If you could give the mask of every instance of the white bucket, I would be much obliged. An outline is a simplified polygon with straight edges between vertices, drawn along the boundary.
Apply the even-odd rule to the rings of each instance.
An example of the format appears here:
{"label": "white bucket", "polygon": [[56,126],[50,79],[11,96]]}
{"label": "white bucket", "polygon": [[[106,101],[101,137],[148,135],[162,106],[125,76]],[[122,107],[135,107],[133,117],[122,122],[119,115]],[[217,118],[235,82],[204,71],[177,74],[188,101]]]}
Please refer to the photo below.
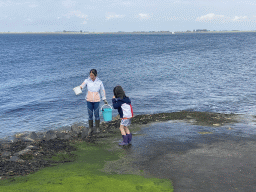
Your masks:
{"label": "white bucket", "polygon": [[78,86],[74,88],[73,89],[76,95],[78,95],[82,93],[82,91],[80,87],[81,86]]}

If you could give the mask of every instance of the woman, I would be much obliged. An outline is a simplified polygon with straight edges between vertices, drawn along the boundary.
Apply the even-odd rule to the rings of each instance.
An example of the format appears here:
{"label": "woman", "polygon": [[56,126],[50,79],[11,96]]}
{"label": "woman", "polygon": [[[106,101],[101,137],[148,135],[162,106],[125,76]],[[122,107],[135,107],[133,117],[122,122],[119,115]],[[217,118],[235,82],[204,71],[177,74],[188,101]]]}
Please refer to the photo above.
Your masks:
{"label": "woman", "polygon": [[95,122],[96,132],[98,133],[100,132],[99,128],[100,122],[99,112],[100,102],[100,94],[105,104],[108,104],[106,98],[105,90],[102,82],[97,76],[97,71],[96,69],[92,69],[91,68],[89,77],[80,85],[81,90],[82,89],[86,86],[88,91],[86,97],[87,102],[87,106],[89,117],[88,124],[89,122],[89,130],[88,135],[91,135],[93,132],[93,113],[94,111]]}

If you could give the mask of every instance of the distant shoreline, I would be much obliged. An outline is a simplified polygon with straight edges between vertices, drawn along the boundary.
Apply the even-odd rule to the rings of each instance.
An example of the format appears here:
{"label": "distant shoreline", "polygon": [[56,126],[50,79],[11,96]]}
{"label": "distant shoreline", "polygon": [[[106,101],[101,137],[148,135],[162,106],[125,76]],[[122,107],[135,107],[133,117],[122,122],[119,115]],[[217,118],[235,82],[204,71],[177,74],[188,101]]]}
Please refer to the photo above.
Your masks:
{"label": "distant shoreline", "polygon": [[252,31],[245,31],[234,30],[230,31],[192,31],[179,31],[175,32],[163,31],[143,32],[137,31],[139,32],[71,32],[68,31],[64,32],[0,32],[0,34],[46,34],[44,35],[51,34],[56,34],[71,35],[69,34],[79,35],[96,34],[96,35],[105,34],[153,34],[151,35],[158,34],[168,34],[172,35],[179,34],[203,34],[222,33],[255,33],[256,31],[256,30]]}

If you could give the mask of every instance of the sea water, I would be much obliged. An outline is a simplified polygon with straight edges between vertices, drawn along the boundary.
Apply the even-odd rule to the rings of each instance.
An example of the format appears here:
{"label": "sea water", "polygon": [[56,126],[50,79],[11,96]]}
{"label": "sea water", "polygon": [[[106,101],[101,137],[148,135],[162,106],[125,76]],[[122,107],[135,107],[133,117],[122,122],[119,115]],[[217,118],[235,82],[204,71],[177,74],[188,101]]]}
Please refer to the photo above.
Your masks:
{"label": "sea water", "polygon": [[[69,126],[77,122],[87,122],[88,117],[85,99],[86,91],[79,95],[75,95],[73,88],[80,85],[88,76],[90,69],[97,69],[99,78],[103,81],[106,92],[107,100],[110,104],[113,96],[113,88],[117,85],[121,85],[125,91],[126,95],[130,97],[135,115],[140,114],[167,112],[174,112],[183,110],[251,115],[256,115],[256,83],[255,79],[256,69],[256,33],[187,33],[183,34],[158,35],[122,34],[64,34],[0,34],[0,41],[0,132],[0,138],[8,137],[16,133],[28,131],[44,131]],[[113,109],[113,115],[117,115],[117,111]]]}

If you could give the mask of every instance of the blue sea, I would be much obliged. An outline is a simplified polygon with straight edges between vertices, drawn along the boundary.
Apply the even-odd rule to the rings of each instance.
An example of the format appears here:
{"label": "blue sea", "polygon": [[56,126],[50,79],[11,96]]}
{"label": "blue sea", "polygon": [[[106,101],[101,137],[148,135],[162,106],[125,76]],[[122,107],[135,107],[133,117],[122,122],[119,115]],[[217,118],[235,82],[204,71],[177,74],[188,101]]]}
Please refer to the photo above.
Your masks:
{"label": "blue sea", "polygon": [[[256,33],[189,33],[185,34],[143,34],[40,34],[0,34],[0,41],[0,132],[0,138],[7,138],[17,133],[35,131],[43,131],[62,128],[80,122],[87,123],[88,117],[85,99],[86,91],[76,97],[73,88],[79,85],[88,77],[90,69],[97,68],[98,74],[104,85],[108,102],[110,103],[113,95],[113,89],[116,85],[120,85],[124,88],[126,95],[130,97],[135,115],[164,112],[175,112],[183,110],[251,115],[256,115]],[[115,110],[113,116],[118,115]]]}

